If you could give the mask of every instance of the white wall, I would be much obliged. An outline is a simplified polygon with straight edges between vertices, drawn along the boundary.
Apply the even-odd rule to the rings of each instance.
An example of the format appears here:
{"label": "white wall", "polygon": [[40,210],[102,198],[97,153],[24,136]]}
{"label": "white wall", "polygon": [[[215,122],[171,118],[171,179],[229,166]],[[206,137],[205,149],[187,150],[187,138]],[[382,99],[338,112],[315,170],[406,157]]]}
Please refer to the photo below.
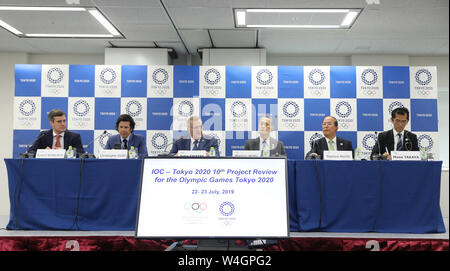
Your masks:
{"label": "white wall", "polygon": [[274,65],[297,66],[346,66],[351,65],[350,58],[345,56],[306,56],[284,55],[267,55],[267,65]]}
{"label": "white wall", "polygon": [[[2,143],[0,147],[0,215],[9,215],[9,194],[6,167],[4,162],[4,158],[12,158],[13,134],[13,117],[12,113],[13,111],[14,89],[14,64],[23,64],[28,62],[27,54],[23,53],[0,53],[0,82],[2,82],[0,85],[0,115],[4,116],[2,123],[2,131],[0,134],[0,139]],[[4,225],[0,225],[1,228]]]}
{"label": "white wall", "polygon": [[0,133],[0,157],[0,216],[9,216],[9,194],[6,167],[3,158],[12,158],[13,134],[13,119],[14,83],[14,64],[82,64],[91,65],[104,63],[104,56],[100,54],[86,54],[82,55],[72,54],[37,54],[15,53],[0,53],[0,115],[5,116],[2,125],[2,133]]}
{"label": "white wall", "polygon": [[203,56],[202,61],[202,65],[215,65],[238,66],[262,66],[266,65],[266,53],[265,49],[202,49]]}
{"label": "white wall", "polygon": [[[440,157],[444,162],[444,168],[449,166],[449,153],[448,149],[449,133],[449,81],[448,77],[449,71],[449,56],[437,57],[380,56],[299,56],[267,55],[264,59],[266,65],[334,65],[338,66],[355,65],[394,65],[417,66],[422,65],[437,66],[439,95],[438,105],[439,109],[439,125]],[[99,65],[104,64],[105,58],[103,54],[88,55],[66,54],[37,54],[15,53],[0,53],[0,97],[0,114],[6,116],[2,124],[3,131],[0,135],[0,157],[2,161],[0,161],[0,215],[9,215],[9,200],[6,169],[3,159],[12,157],[13,106],[14,90],[14,64],[95,64]],[[444,217],[448,217],[448,180],[448,170],[442,174],[441,204]],[[172,62],[175,65],[202,65],[200,59],[196,56],[181,56]],[[216,61],[209,65],[256,65],[252,64],[221,63]]]}
{"label": "white wall", "polygon": [[105,48],[105,59],[104,63],[107,65],[168,65],[170,60],[168,53],[168,49],[164,48]]}

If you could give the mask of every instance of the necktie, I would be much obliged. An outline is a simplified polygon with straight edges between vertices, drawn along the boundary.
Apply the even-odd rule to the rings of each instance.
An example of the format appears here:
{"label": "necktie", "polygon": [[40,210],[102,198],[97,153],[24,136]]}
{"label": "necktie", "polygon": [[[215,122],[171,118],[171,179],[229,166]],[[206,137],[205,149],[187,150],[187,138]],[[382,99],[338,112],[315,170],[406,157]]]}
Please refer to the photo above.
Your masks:
{"label": "necktie", "polygon": [[55,150],[57,148],[61,148],[60,139],[61,136],[60,135],[56,135]]}
{"label": "necktie", "polygon": [[193,149],[191,150],[198,150],[198,140],[195,140],[194,143]]}
{"label": "necktie", "polygon": [[127,143],[127,139],[123,139],[123,143],[124,149],[128,149]]}
{"label": "necktie", "polygon": [[261,156],[264,156],[264,152],[266,151],[268,146],[266,141],[263,141],[262,145]]}
{"label": "necktie", "polygon": [[398,138],[397,147],[397,151],[402,150],[402,137],[401,133],[399,133],[396,135],[400,138]]}
{"label": "necktie", "polygon": [[331,140],[329,140],[329,147],[330,151],[334,151],[335,150],[334,146],[334,142]]}

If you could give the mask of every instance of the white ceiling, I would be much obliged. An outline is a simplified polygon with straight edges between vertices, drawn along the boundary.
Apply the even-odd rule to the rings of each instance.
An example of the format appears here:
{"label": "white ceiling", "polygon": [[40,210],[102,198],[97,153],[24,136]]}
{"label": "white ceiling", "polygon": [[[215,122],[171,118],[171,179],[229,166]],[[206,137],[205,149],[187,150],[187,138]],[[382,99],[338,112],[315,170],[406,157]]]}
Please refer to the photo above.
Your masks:
{"label": "white ceiling", "polygon": [[[380,5],[368,5],[365,0],[184,0],[80,0],[80,6],[95,6],[116,26],[127,39],[73,39],[19,38],[0,27],[0,51],[39,53],[104,53],[104,48],[111,46],[110,42],[117,46],[140,47],[167,47],[174,48],[178,55],[197,54],[198,48],[229,48],[233,47],[246,48],[265,48],[268,54],[301,55],[334,55],[338,56],[360,54],[392,54],[428,56],[449,54],[449,0],[380,0]],[[351,29],[322,30],[284,29],[235,29],[234,24],[233,8],[362,8],[363,10]],[[21,29],[31,29],[34,33],[54,29],[56,33],[65,30],[72,32],[89,31],[95,33],[103,31],[88,17],[78,17],[45,13],[45,17],[25,12],[19,16],[9,14],[3,10],[0,17]],[[68,6],[64,0],[0,0],[0,5],[51,6]]]}

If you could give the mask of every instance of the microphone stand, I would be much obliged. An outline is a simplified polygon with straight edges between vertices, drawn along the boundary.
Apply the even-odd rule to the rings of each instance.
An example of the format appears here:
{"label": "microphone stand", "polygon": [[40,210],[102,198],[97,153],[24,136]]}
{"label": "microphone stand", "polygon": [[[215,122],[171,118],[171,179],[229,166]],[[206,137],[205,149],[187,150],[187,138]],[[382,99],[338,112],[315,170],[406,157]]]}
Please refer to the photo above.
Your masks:
{"label": "microphone stand", "polygon": [[[26,152],[24,153],[19,154],[19,158],[23,159],[26,158],[33,158],[35,157],[35,153],[29,153],[29,151],[30,147],[34,144],[28,144],[27,147]],[[41,133],[36,140],[33,141],[33,143],[38,141],[45,135],[47,134],[45,133]]]}
{"label": "microphone stand", "polygon": [[93,154],[89,154],[88,151],[89,146],[92,144],[99,138],[103,135],[107,133],[106,129],[105,131],[98,136],[86,146],[86,149],[85,153],[84,153],[79,157],[82,158],[95,158],[95,155]]}
{"label": "microphone stand", "polygon": [[[308,155],[306,160],[320,160],[321,158],[320,154],[314,153],[312,151],[315,151],[316,150],[315,146],[316,148],[316,141],[317,141],[320,139],[313,141],[312,148],[312,150],[311,150],[312,153]],[[315,135],[317,136],[318,134],[316,131]]]}
{"label": "microphone stand", "polygon": [[381,149],[380,145],[379,140],[378,132],[375,131],[375,134],[377,139],[376,143],[378,146],[378,154],[376,154],[372,155],[372,160],[387,160],[387,157],[381,154]]}
{"label": "microphone stand", "polygon": [[164,152],[157,155],[159,157],[171,157],[174,156],[169,153],[171,152],[167,152],[167,148],[175,143],[173,142],[168,144],[167,144],[164,149]]}
{"label": "microphone stand", "polygon": [[412,151],[412,142],[408,136],[407,133],[409,132],[405,130],[405,146],[407,150],[408,151]]}

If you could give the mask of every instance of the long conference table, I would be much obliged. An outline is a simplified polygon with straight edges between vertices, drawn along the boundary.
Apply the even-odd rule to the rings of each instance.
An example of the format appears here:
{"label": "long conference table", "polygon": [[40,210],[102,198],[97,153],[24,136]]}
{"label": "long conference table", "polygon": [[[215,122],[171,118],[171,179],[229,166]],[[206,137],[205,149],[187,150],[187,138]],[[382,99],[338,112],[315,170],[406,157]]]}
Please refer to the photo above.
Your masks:
{"label": "long conference table", "polygon": [[[440,208],[441,161],[426,162],[418,161],[320,161],[288,160],[288,187],[290,231],[359,232],[404,233],[439,233],[446,232]],[[65,159],[5,159],[8,175],[10,203],[10,219],[6,229],[15,230],[80,230],[131,231],[135,229],[142,160]],[[167,195],[167,202],[161,202],[161,206],[170,203],[170,195]]]}

